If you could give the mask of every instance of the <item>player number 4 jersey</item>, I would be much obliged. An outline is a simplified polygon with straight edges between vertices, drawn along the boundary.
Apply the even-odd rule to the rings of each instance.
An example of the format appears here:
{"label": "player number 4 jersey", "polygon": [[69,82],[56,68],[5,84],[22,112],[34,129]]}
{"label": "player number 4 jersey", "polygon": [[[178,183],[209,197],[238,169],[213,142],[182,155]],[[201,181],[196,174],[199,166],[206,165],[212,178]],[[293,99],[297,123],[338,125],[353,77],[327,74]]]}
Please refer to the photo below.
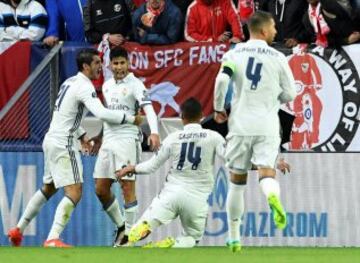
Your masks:
{"label": "player number 4 jersey", "polygon": [[230,62],[234,67],[234,71],[232,77],[234,90],[231,108],[232,110],[229,120],[229,136],[233,134],[243,136],[279,136],[279,125],[278,112],[280,104],[293,99],[296,95],[294,79],[286,58],[282,53],[267,45],[265,41],[259,40],[249,40],[248,42],[237,44],[235,48],[227,52],[223,58],[223,65]]}

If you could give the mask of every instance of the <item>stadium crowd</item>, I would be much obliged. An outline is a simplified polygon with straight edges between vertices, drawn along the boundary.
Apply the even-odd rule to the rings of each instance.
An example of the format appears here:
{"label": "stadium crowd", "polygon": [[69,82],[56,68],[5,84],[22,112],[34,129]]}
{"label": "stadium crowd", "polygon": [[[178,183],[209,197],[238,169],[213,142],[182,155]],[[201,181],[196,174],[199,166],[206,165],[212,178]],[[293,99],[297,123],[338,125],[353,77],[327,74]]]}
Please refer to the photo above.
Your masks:
{"label": "stadium crowd", "polygon": [[263,10],[271,13],[274,17],[278,34],[275,41],[290,48],[300,43],[315,43],[324,47],[352,44],[360,42],[360,0],[147,0],[71,0],[67,1],[55,0],[0,0],[0,41],[23,40],[38,41],[42,40],[46,45],[53,46],[60,40],[69,41],[88,42],[97,44],[104,40],[108,40],[111,46],[120,46],[126,41],[134,41],[142,44],[157,45],[171,44],[182,41],[196,42],[205,41],[238,43],[248,39],[247,21],[255,10]]}

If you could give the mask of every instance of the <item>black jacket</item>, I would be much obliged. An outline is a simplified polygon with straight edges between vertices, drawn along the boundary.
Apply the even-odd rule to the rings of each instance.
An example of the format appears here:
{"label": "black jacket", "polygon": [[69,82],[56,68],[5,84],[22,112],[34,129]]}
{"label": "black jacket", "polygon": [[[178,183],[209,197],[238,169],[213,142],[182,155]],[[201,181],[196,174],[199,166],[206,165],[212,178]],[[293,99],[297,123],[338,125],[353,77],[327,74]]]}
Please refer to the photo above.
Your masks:
{"label": "black jacket", "polygon": [[114,34],[120,34],[127,38],[130,35],[132,27],[131,20],[131,16],[130,11],[124,0],[88,0],[83,10],[84,22],[85,35],[88,42],[93,43],[98,43],[102,40],[102,36],[107,33]]}
{"label": "black jacket", "polygon": [[[356,31],[355,24],[353,20],[350,16],[349,10],[347,10],[335,0],[321,0],[321,7],[320,11],[329,27],[330,31],[327,37],[329,46],[335,46],[335,47],[347,44],[347,39],[352,32]],[[303,19],[303,22],[308,32],[315,36],[315,33],[309,19],[308,13],[306,13]]]}
{"label": "black jacket", "polygon": [[269,12],[274,16],[275,24],[276,22],[277,35],[275,39],[276,42],[282,42],[287,39],[291,38],[295,38],[300,42],[310,42],[309,36],[302,22],[302,18],[308,9],[308,5],[307,0],[286,0],[284,4],[284,10],[283,5],[279,4],[278,0],[259,0],[259,9]]}

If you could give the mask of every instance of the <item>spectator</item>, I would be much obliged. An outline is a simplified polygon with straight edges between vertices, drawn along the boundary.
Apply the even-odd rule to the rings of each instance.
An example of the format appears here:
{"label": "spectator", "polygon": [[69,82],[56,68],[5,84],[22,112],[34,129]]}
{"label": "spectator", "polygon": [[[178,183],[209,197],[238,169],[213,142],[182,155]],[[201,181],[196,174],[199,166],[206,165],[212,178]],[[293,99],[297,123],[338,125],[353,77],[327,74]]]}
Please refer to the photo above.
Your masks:
{"label": "spectator", "polygon": [[308,7],[306,0],[259,0],[259,9],[269,12],[273,15],[276,25],[277,34],[275,38],[275,42],[283,43],[287,47],[294,47],[299,43],[311,41],[310,37],[305,28],[302,22],[302,18],[306,12]]}
{"label": "spectator", "polygon": [[137,8],[141,6],[143,4],[147,2],[146,0],[128,0],[126,1],[132,2],[133,2],[133,3]]}
{"label": "spectator", "polygon": [[86,0],[80,0],[82,1],[74,0],[46,0],[46,8],[49,18],[49,23],[44,40],[43,41],[46,45],[53,46],[60,40],[83,42],[85,41],[85,37],[82,18],[82,9],[85,4]]}
{"label": "spectator", "polygon": [[180,10],[184,18],[186,17],[187,10],[189,6],[193,1],[194,0],[173,0],[173,2]]}
{"label": "spectator", "polygon": [[360,32],[356,31],[350,14],[352,10],[341,4],[340,1],[328,0],[307,0],[309,4],[307,13],[304,17],[303,21],[308,31],[316,37],[316,44],[324,47],[333,46],[339,46],[354,43],[360,41]]}
{"label": "spectator", "polygon": [[0,41],[24,40],[37,41],[41,40],[44,36],[48,20],[46,11],[41,4],[35,1],[29,0],[4,0],[0,2]]}
{"label": "spectator", "polygon": [[133,13],[133,21],[135,40],[142,44],[171,44],[176,42],[179,40],[181,32],[181,27],[183,22],[183,18],[179,9],[171,0],[150,0],[145,4],[144,4]]}
{"label": "spectator", "polygon": [[360,30],[360,0],[350,0],[350,3],[352,7],[353,13],[352,11],[352,15],[354,19],[354,25],[356,26],[356,30]]}
{"label": "spectator", "polygon": [[98,43],[104,40],[108,40],[112,46],[116,46],[121,45],[130,38],[131,30],[131,13],[125,0],[88,0],[84,8],[84,23],[85,35],[89,43]]}
{"label": "spectator", "polygon": [[[240,1],[236,1],[237,3],[238,13],[240,17],[240,20],[242,24],[242,28],[244,37],[244,40],[248,40],[250,36],[249,33],[248,27],[247,26],[247,22],[249,19],[254,13],[256,9],[256,2],[253,1],[255,0],[238,0]],[[234,3],[235,4],[235,0]]]}
{"label": "spectator", "polygon": [[131,14],[138,8],[148,0],[125,0],[125,1],[127,5],[129,10],[130,10]]}
{"label": "spectator", "polygon": [[[229,0],[196,0],[189,6],[185,24],[185,39],[190,42],[209,41],[229,42],[238,43],[243,39],[243,34],[241,26],[240,18],[233,3]],[[226,30],[231,26],[231,32]]]}
{"label": "spectator", "polygon": [[240,19],[242,23],[246,23],[248,19],[252,16],[255,11],[255,7],[254,0],[239,0],[238,3],[238,12],[240,16]]}
{"label": "spectator", "polygon": [[[179,8],[182,14],[183,18],[187,17],[186,16],[187,10],[189,6],[193,1],[194,0],[172,0],[175,5]],[[182,33],[179,40],[179,41],[183,41],[184,40],[184,36]],[[180,32],[184,32],[184,24],[183,22],[181,28]]]}

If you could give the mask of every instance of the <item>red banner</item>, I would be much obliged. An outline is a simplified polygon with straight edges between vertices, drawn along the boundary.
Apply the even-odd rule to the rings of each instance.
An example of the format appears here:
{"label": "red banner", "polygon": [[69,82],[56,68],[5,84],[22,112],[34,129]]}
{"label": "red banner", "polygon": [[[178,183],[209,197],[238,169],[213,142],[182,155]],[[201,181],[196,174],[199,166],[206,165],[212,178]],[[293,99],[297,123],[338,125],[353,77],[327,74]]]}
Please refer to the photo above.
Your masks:
{"label": "red banner", "polygon": [[[20,42],[10,43],[4,42],[0,44],[0,111],[6,105],[29,75],[30,69],[30,64],[31,42]],[[0,122],[0,139],[14,139],[27,138],[29,130],[28,115],[28,110],[29,104],[27,91],[12,108]],[[19,118],[21,118],[22,122],[18,122]]]}
{"label": "red banner", "polygon": [[207,115],[213,111],[213,94],[215,79],[221,63],[221,59],[223,55],[229,48],[229,44],[217,43],[199,43],[197,44],[184,42],[165,46],[146,46],[133,43],[128,43],[124,46],[129,52],[130,70],[138,77],[143,80],[148,89],[156,111],[160,117],[169,117],[178,116],[180,111],[179,107],[188,97],[194,97],[200,101],[203,107],[204,114]]}

